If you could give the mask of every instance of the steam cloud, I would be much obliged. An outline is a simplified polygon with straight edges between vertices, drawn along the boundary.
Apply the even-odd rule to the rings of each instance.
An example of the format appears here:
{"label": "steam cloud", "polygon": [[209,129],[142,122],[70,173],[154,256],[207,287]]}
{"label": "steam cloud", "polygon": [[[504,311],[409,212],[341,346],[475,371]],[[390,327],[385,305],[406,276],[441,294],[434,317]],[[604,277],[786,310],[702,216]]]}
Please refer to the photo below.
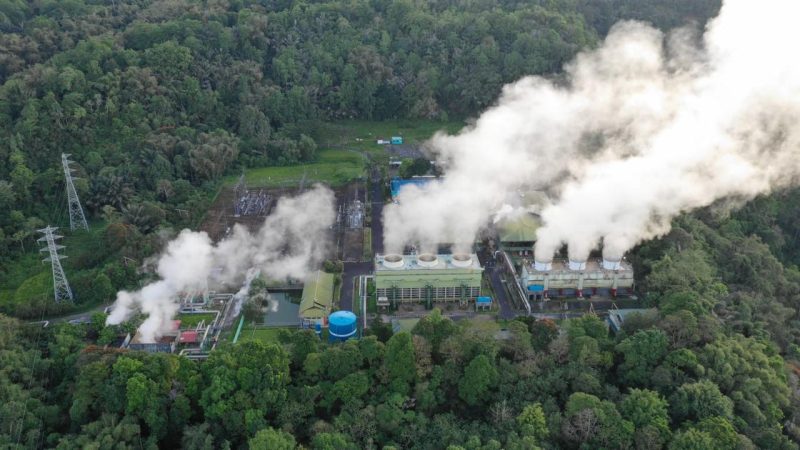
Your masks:
{"label": "steam cloud", "polygon": [[245,296],[254,277],[260,273],[270,279],[303,278],[309,274],[309,270],[324,257],[327,242],[325,234],[335,220],[333,191],[319,185],[299,196],[281,198],[272,214],[267,217],[259,230],[254,233],[237,224],[231,236],[213,245],[207,233],[184,230],[168,244],[157,265],[157,273],[161,279],[149,284],[136,292],[118,291],[115,307],[107,319],[107,324],[118,324],[126,320],[138,309],[148,316],[139,329],[141,342],[153,342],[170,328],[171,321],[179,309],[178,297],[181,292],[204,289],[211,277],[223,285],[244,280],[245,284],[237,297]]}
{"label": "steam cloud", "polygon": [[579,54],[565,69],[564,83],[529,76],[505,87],[497,105],[485,112],[473,125],[452,136],[437,134],[429,143],[447,172],[442,181],[419,188],[407,187],[396,204],[385,208],[386,251],[400,251],[405,244],[453,243],[457,246],[469,245],[490,216],[508,214],[507,200],[517,189],[546,189],[555,200],[544,208],[535,251],[536,260],[547,261],[566,243],[571,259],[583,260],[602,243],[605,258],[618,259],[636,243],[667,233],[672,218],[682,212],[712,204],[722,198],[747,199],[797,182],[800,165],[797,160],[800,138],[800,62],[792,56],[794,44],[800,40],[800,29],[795,23],[800,14],[800,3],[795,0],[726,0],[718,17],[710,21],[702,37],[686,28],[666,34],[636,21],[618,23],[598,49]]}

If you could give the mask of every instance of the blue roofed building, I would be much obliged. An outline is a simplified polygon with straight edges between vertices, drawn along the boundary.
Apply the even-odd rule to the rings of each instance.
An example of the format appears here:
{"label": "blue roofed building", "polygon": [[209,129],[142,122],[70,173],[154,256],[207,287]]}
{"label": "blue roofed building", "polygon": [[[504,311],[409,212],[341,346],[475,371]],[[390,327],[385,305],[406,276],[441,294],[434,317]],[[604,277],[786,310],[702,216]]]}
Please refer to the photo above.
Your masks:
{"label": "blue roofed building", "polygon": [[393,201],[397,201],[398,196],[405,186],[413,185],[419,187],[424,186],[438,179],[433,176],[419,176],[407,179],[395,178],[391,180],[390,184],[391,196]]}

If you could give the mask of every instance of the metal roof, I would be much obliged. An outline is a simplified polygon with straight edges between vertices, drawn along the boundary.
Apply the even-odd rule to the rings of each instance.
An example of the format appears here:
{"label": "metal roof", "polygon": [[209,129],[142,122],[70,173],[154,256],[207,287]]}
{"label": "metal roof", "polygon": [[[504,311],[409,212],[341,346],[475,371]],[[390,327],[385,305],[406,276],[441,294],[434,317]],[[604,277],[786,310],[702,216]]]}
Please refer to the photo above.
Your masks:
{"label": "metal roof", "polygon": [[182,343],[193,343],[197,342],[198,333],[199,332],[191,330],[193,331],[186,330],[188,331],[183,331],[180,335],[179,342]]}
{"label": "metal roof", "polygon": [[424,185],[436,180],[438,178],[431,176],[422,176],[418,177],[415,177],[408,179],[395,178],[391,180],[390,185],[392,199],[396,199],[399,194],[404,186],[409,185],[413,185],[419,187],[424,186]]}
{"label": "metal roof", "polygon": [[420,271],[429,272],[437,270],[445,270],[450,272],[465,271],[473,272],[482,270],[477,254],[471,252],[469,265],[465,266],[460,266],[453,264],[453,254],[438,254],[435,265],[431,266],[425,266],[418,264],[418,254],[406,255],[402,255],[403,261],[403,265],[396,268],[387,268],[383,263],[385,254],[376,254],[375,259],[375,272],[387,272]]}
{"label": "metal roof", "polygon": [[334,276],[319,270],[305,282],[302,294],[302,298],[299,310],[299,316],[308,319],[318,319],[327,316],[331,309],[333,298],[333,294]]}
{"label": "metal roof", "polygon": [[536,216],[532,214],[525,214],[517,218],[504,221],[499,227],[499,236],[501,242],[536,242],[536,233],[541,225],[541,220]]}

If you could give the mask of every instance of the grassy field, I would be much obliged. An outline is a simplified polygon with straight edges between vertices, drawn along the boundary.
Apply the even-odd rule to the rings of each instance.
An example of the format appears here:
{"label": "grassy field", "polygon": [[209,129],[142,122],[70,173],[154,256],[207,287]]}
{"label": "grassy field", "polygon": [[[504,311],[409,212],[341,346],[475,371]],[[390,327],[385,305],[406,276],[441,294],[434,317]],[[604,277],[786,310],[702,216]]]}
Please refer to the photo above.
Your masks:
{"label": "grassy field", "polygon": [[20,258],[9,266],[11,270],[4,276],[0,286],[0,307],[6,311],[11,311],[18,304],[34,296],[52,296],[52,278],[50,267],[42,262],[43,254],[31,251]]}
{"label": "grassy field", "polygon": [[363,228],[363,260],[367,261],[371,260],[373,254],[372,251],[372,232],[371,228]]}
{"label": "grassy field", "polygon": [[[309,186],[316,182],[322,182],[332,186],[342,185],[350,181],[364,176],[366,164],[363,157],[356,152],[341,150],[328,149],[319,151],[318,161],[309,164],[290,166],[280,166],[266,167],[247,170],[245,174],[246,183],[250,186],[274,187],[297,186],[305,177],[305,184]],[[225,184],[232,185],[238,181],[238,176],[232,176],[225,179]]]}
{"label": "grassy field", "polygon": [[319,134],[319,145],[325,147],[350,148],[369,153],[372,157],[379,157],[386,154],[385,147],[375,143],[377,139],[388,139],[393,136],[403,136],[404,144],[418,145],[431,137],[438,131],[454,133],[464,127],[463,121],[450,121],[446,122],[425,120],[413,120],[385,121],[381,122],[357,120],[349,120],[327,123],[322,125]]}
{"label": "grassy field", "polygon": [[177,319],[181,321],[181,328],[192,328],[197,326],[200,321],[205,320],[206,324],[210,324],[215,318],[216,314],[212,313],[186,313],[178,315]]}
{"label": "grassy field", "polygon": [[267,343],[272,342],[277,343],[280,331],[287,328],[257,328],[244,326],[238,341],[241,342],[248,340],[258,340]]}
{"label": "grassy field", "polygon": [[[463,127],[464,123],[459,121],[443,122],[420,120],[387,121],[383,122],[350,120],[321,124],[316,134],[319,149],[317,161],[307,164],[288,166],[274,166],[250,169],[245,172],[245,178],[248,186],[271,187],[295,187],[304,179],[307,186],[319,181],[335,187],[365,176],[366,161],[362,154],[369,155],[373,160],[380,161],[388,160],[389,155],[384,146],[376,144],[378,137],[387,139],[393,136],[403,136],[405,145],[418,145],[434,135],[437,131],[456,132]],[[224,184],[228,186],[234,185],[238,180],[238,176],[225,177]]]}

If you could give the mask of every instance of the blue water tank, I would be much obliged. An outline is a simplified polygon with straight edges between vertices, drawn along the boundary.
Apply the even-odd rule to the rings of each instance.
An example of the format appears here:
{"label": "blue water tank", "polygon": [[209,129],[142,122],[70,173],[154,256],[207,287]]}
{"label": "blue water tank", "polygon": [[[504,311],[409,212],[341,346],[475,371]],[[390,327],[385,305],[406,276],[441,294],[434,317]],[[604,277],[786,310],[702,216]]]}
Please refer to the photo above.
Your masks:
{"label": "blue water tank", "polygon": [[355,336],[357,329],[357,316],[353,313],[349,311],[337,311],[329,316],[329,342],[335,342],[344,341]]}

